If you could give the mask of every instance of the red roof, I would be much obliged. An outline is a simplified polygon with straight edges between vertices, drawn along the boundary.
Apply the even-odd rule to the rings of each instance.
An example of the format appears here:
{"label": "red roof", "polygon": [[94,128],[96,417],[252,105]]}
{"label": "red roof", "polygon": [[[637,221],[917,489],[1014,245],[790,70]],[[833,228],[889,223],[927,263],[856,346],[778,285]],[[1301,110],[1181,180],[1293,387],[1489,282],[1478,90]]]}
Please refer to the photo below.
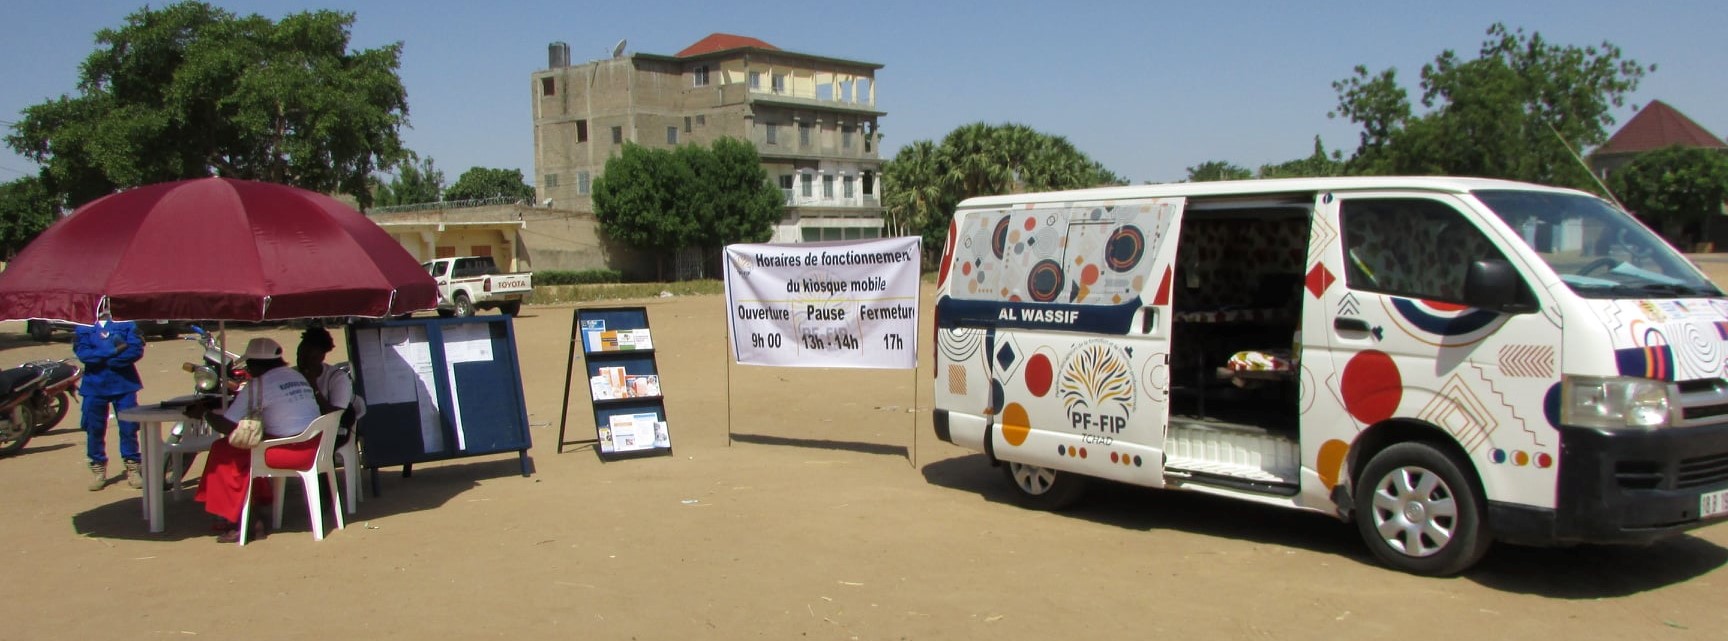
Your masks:
{"label": "red roof", "polygon": [[1593,155],[1638,153],[1676,145],[1705,148],[1728,148],[1727,144],[1675,109],[1658,100],[1651,102],[1640,110]]}
{"label": "red roof", "polygon": [[755,48],[771,50],[779,50],[774,46],[756,38],[720,33],[713,33],[676,54],[676,57],[689,57],[731,49],[744,48]]}

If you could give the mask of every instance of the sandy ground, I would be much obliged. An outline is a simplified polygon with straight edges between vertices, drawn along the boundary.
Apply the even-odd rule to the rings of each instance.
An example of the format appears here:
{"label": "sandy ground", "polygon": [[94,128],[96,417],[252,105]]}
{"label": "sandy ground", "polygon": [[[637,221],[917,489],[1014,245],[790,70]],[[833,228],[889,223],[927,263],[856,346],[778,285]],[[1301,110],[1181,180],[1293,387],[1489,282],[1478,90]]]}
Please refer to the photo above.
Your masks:
{"label": "sandy ground", "polygon": [[[0,539],[6,541],[0,595],[0,639],[366,638],[819,639],[1378,639],[1445,634],[1452,638],[1720,639],[1728,627],[1728,526],[1719,525],[1648,548],[1531,549],[1501,546],[1465,577],[1436,580],[1403,575],[1374,565],[1351,527],[1326,517],[1182,493],[1107,486],[1069,513],[1049,514],[1014,507],[1003,478],[979,456],[940,442],[931,434],[929,372],[763,369],[727,364],[722,298],[710,296],[637,301],[649,308],[676,455],[603,464],[584,443],[555,454],[573,305],[528,308],[515,323],[533,439],[533,476],[521,477],[514,454],[419,465],[410,479],[390,471],[345,529],[315,543],[301,504],[290,503],[284,529],[246,548],[216,545],[198,503],[169,502],[167,533],[148,534],[136,492],[119,483],[88,493],[76,414],[19,455],[0,460]],[[155,340],[143,361],[146,401],[184,393],[190,381],[179,365],[198,356],[195,342]],[[65,336],[43,346],[27,340],[20,323],[0,323],[0,364],[71,355]],[[570,408],[571,439],[592,437],[586,393],[577,387]],[[233,330],[234,341],[265,333],[291,346],[297,333],[283,327]]]}

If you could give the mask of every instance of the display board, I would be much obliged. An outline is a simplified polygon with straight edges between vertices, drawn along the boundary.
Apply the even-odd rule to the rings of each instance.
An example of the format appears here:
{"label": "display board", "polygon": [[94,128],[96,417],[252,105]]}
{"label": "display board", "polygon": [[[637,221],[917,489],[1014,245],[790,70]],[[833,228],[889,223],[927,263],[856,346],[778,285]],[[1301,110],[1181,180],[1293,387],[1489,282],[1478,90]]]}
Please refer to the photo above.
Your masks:
{"label": "display board", "polygon": [[508,315],[448,319],[430,318],[361,322],[348,326],[347,339],[357,392],[366,400],[367,411],[358,424],[362,465],[373,472],[373,489],[377,494],[377,468],[402,465],[407,476],[415,463],[514,451],[519,453],[524,477],[530,473],[527,451],[531,444],[512,320]]}
{"label": "display board", "polygon": [[[576,309],[573,319],[571,361],[579,348],[584,362],[583,379],[573,380],[567,369],[565,415],[567,423],[570,388],[579,386],[587,390],[591,402],[595,434],[594,449],[602,460],[669,454],[672,450],[661,385],[646,308],[642,307]],[[560,424],[559,451],[565,442],[565,424]]]}

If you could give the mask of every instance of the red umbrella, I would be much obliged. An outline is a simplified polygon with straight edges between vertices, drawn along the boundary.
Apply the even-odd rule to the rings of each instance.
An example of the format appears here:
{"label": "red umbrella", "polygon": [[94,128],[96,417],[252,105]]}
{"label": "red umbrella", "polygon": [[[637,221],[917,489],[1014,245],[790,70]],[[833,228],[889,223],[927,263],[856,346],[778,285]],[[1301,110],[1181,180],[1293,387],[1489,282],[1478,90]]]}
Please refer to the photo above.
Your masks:
{"label": "red umbrella", "polygon": [[387,317],[435,307],[438,294],[434,280],[398,242],[353,208],[325,195],[279,184],[220,178],[206,178],[143,186],[91,202],[48,228],[0,272],[0,319],[57,319],[90,323],[105,309],[117,320],[220,320],[255,321],[334,316]]}

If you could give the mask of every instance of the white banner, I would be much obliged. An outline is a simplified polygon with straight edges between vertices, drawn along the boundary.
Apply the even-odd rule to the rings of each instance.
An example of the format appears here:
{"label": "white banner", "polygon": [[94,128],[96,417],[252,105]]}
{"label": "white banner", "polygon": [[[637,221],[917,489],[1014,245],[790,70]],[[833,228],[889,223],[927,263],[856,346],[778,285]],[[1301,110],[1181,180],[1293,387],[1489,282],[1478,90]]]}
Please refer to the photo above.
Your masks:
{"label": "white banner", "polygon": [[737,363],[776,366],[911,369],[916,366],[920,265],[920,240],[917,236],[885,239],[793,244],[737,244],[726,247],[726,293],[728,326]]}

